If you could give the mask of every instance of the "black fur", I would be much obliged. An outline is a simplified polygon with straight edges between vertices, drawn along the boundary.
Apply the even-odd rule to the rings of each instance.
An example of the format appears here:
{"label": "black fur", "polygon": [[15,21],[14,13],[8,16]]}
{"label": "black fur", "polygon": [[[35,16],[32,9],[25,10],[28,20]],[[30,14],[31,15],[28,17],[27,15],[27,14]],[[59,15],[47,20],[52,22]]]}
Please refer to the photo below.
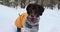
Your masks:
{"label": "black fur", "polygon": [[43,6],[36,4],[29,4],[26,9],[29,16],[32,12],[32,11],[36,14],[38,15],[36,16],[41,16],[44,11],[44,10]]}

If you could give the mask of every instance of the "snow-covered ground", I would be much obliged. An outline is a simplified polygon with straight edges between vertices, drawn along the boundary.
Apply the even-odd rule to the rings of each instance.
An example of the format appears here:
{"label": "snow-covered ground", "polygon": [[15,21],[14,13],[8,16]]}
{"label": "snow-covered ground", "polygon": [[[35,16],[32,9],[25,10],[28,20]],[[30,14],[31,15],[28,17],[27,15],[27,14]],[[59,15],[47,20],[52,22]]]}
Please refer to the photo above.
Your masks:
{"label": "snow-covered ground", "polygon": [[[25,9],[21,9],[18,5],[18,8],[17,9],[13,8],[9,7],[11,8],[1,5],[0,6],[0,32],[16,32],[16,27],[14,23],[16,19],[19,15],[19,13],[23,13],[27,11]],[[54,9],[52,10],[48,8],[49,9],[45,8],[45,10],[43,14],[40,18],[40,23],[39,21],[40,27],[39,25],[40,29],[39,27],[39,32],[60,32],[60,11],[56,8],[58,7],[54,7]]]}

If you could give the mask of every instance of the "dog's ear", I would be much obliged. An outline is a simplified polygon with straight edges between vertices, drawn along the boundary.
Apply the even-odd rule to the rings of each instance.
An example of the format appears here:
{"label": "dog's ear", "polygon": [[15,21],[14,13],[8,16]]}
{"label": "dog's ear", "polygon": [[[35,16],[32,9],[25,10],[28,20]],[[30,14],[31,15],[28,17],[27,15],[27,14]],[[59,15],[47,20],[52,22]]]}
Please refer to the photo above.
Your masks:
{"label": "dog's ear", "polygon": [[31,10],[30,12],[30,6],[31,8],[32,4],[29,4],[26,9],[26,10],[29,16],[30,14]]}
{"label": "dog's ear", "polygon": [[39,4],[38,13],[41,17],[44,11],[44,7],[40,5]]}

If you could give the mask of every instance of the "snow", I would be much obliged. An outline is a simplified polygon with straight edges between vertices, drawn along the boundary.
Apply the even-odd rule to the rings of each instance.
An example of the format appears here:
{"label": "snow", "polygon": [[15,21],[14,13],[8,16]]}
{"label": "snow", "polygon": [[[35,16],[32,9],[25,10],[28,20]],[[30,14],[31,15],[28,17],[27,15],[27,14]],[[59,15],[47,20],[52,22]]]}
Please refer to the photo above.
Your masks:
{"label": "snow", "polygon": [[45,8],[45,10],[42,16],[41,17],[40,22],[40,26],[38,27],[40,27],[39,31],[42,32],[60,32],[60,12],[57,8],[56,6],[53,11],[52,9],[51,11],[48,7],[48,9]]}
{"label": "snow", "polygon": [[7,7],[2,5],[0,5],[0,32],[15,32],[16,30],[16,25],[15,27],[14,22],[17,17],[18,13],[16,9]]}
{"label": "snow", "polygon": [[[0,32],[16,32],[16,28],[15,24],[14,24],[16,19],[19,15],[20,12],[20,14],[26,12],[26,10],[21,8],[20,9],[19,5],[17,9],[9,7],[8,7],[1,5],[0,6]],[[42,16],[40,16],[40,20],[39,25],[40,23],[39,28],[40,26],[39,31],[40,32],[60,32],[60,10],[57,9],[57,7],[53,7],[55,8],[52,10],[49,8],[47,9],[46,7],[45,10]]]}

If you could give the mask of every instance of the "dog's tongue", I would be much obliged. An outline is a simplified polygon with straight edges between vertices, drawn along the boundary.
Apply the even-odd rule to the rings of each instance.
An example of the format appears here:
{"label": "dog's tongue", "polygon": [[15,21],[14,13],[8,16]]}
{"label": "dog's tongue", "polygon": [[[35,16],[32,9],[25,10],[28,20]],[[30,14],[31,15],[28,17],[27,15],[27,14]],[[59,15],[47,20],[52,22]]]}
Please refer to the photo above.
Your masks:
{"label": "dog's tongue", "polygon": [[31,22],[35,23],[33,22],[35,22],[35,18],[32,17],[31,20]]}

